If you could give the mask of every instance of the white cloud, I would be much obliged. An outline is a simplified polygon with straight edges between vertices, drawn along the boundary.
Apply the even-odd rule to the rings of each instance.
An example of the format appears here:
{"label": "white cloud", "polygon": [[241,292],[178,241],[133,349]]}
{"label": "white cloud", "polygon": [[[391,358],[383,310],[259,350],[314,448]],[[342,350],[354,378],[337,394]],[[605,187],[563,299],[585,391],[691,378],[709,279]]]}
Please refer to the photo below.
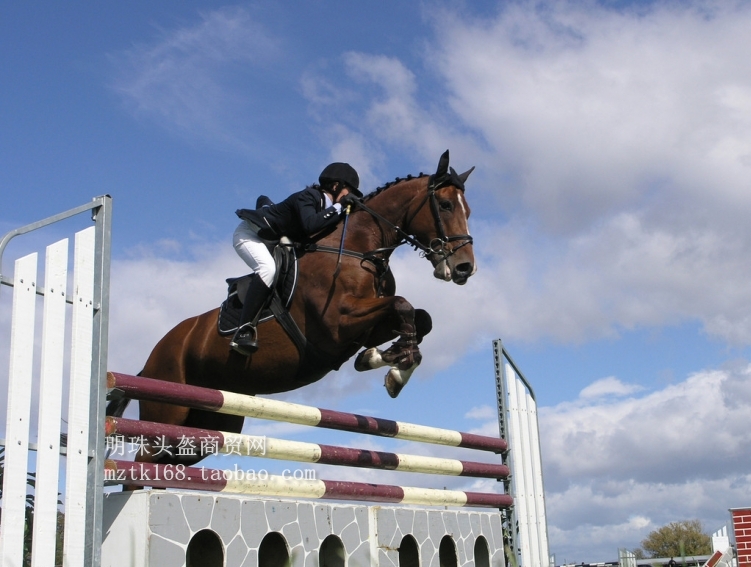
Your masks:
{"label": "white cloud", "polygon": [[740,368],[702,372],[690,376],[686,381],[642,397],[590,404],[589,400],[563,404],[540,412],[543,444],[546,450],[548,466],[556,476],[569,482],[581,477],[604,475],[613,479],[625,480],[673,482],[677,479],[713,479],[744,473],[749,464],[747,455],[751,455],[751,435],[745,431],[745,415],[751,402],[751,365]]}
{"label": "white cloud", "polygon": [[639,385],[625,384],[615,377],[611,376],[596,381],[585,388],[580,393],[580,398],[585,399],[598,399],[611,396],[616,397],[628,395],[643,389]]}
{"label": "white cloud", "polygon": [[[559,562],[615,560],[618,547],[636,548],[649,532],[672,521],[697,518],[703,522],[705,530],[713,531],[729,522],[727,510],[745,500],[751,487],[751,438],[747,426],[747,416],[751,408],[751,364],[740,363],[731,367],[695,373],[683,381],[643,395],[620,399],[601,395],[609,391],[621,395],[632,394],[634,389],[611,377],[595,382],[583,390],[578,400],[538,409],[550,547]],[[488,413],[483,430],[490,435],[497,430],[496,418]]]}
{"label": "white cloud", "polygon": [[[479,130],[494,150],[494,162],[484,165],[513,180],[501,186],[503,207],[513,206],[522,231],[529,226],[552,235],[556,243],[533,233],[534,245],[520,252],[525,255],[540,254],[551,261],[547,269],[529,272],[529,285],[541,290],[543,306],[565,310],[564,317],[575,325],[563,333],[562,322],[541,321],[553,336],[592,336],[598,329],[665,324],[692,318],[702,320],[706,330],[731,342],[748,344],[750,337],[747,288],[751,239],[745,219],[751,210],[748,163],[751,74],[742,60],[751,48],[746,28],[751,16],[748,4],[658,4],[639,13],[565,2],[539,7],[526,3],[506,5],[495,20],[454,22],[451,43],[445,43],[435,60],[451,86],[454,111]],[[534,332],[546,333],[539,324]]]}
{"label": "white cloud", "polygon": [[382,166],[383,154],[379,147],[371,143],[365,136],[342,125],[336,125],[327,130],[326,136],[327,143],[331,147],[330,154],[331,161],[344,161],[351,164],[357,170],[360,180],[360,188],[363,193],[367,193],[369,188],[378,186],[380,181],[375,174],[374,169],[378,166]]}
{"label": "white cloud", "polygon": [[481,22],[447,15],[438,25],[452,19],[451,41],[443,43],[435,61],[450,85],[453,110],[482,134],[495,150],[495,165],[513,176],[518,185],[513,187],[523,205],[541,217],[550,229],[569,232],[625,207],[639,206],[656,189],[690,201],[673,205],[687,214],[694,203],[720,200],[723,205],[750,206],[746,193],[748,171],[742,160],[748,153],[749,114],[747,104],[751,74],[743,61],[751,45],[745,30],[751,14],[746,3],[659,3],[641,13],[610,9],[591,3],[562,2],[538,6],[528,3],[505,4],[498,17]]}
{"label": "white cloud", "polygon": [[[549,526],[548,535],[550,550],[556,557],[556,564],[586,563],[600,561],[613,561],[617,559],[618,548],[624,548],[624,542],[640,541],[648,531],[660,526],[653,526],[648,518],[636,515],[616,524],[605,525],[599,524],[586,524],[575,530],[563,530],[555,525]],[[637,546],[632,545],[631,549]]]}
{"label": "white cloud", "polygon": [[[223,244],[210,244],[197,246],[189,250],[179,250],[187,255],[181,260],[165,258],[165,246],[157,246],[153,249],[142,247],[134,251],[131,259],[116,259],[112,262],[111,275],[112,284],[111,297],[109,366],[111,370],[127,373],[136,373],[141,370],[151,350],[160,338],[181,321],[219,306],[226,296],[226,288],[222,278],[244,275],[249,270],[236,254],[229,243]],[[174,244],[167,244],[170,250]]]}
{"label": "white cloud", "polygon": [[608,482],[574,483],[563,491],[546,491],[551,551],[560,559],[564,557],[581,561],[611,561],[617,559],[617,548],[635,549],[650,531],[674,521],[700,519],[706,532],[712,532],[729,523],[728,509],[746,501],[748,492],[751,488],[751,477],[747,475],[729,475],[723,479],[679,482],[669,484],[642,482]]}
{"label": "white cloud", "polygon": [[202,14],[197,24],[162,32],[160,39],[150,44],[139,44],[126,51],[111,56],[116,75],[112,87],[137,116],[146,117],[171,130],[175,130],[192,138],[238,149],[248,149],[246,113],[255,101],[252,89],[242,95],[237,86],[253,67],[263,66],[280,58],[281,52],[280,42],[253,18],[247,10],[237,7],[229,7]]}
{"label": "white cloud", "polygon": [[465,417],[469,419],[482,420],[496,420],[498,417],[498,410],[492,406],[483,406],[473,407],[470,411],[465,414]]}
{"label": "white cloud", "polygon": [[[540,418],[549,520],[554,527],[552,538],[560,548],[574,548],[595,530],[609,534],[604,540],[635,547],[648,532],[671,521],[698,518],[704,521],[707,529],[715,529],[726,522],[725,511],[742,500],[751,486],[747,472],[751,463],[751,435],[747,433],[746,417],[751,406],[751,366],[747,365],[697,373],[682,382],[639,398],[616,401],[581,401],[540,409]],[[650,523],[620,535],[621,523],[636,515],[648,518]]]}
{"label": "white cloud", "polygon": [[[464,125],[453,120],[453,115],[446,115],[443,109],[437,111],[425,105],[423,92],[415,74],[398,58],[359,52],[345,52],[337,65],[324,65],[311,68],[302,78],[302,88],[314,117],[323,125],[327,139],[331,131],[335,132],[344,127],[351,132],[360,132],[363,138],[369,140],[369,147],[377,153],[390,154],[398,153],[403,158],[403,151],[420,156],[420,163],[434,166],[450,139],[454,155],[475,155],[481,151],[476,141],[464,132]],[[344,84],[340,81],[342,73],[350,79]],[[394,172],[386,170],[385,176],[390,177]],[[384,178],[375,178],[379,185]]]}

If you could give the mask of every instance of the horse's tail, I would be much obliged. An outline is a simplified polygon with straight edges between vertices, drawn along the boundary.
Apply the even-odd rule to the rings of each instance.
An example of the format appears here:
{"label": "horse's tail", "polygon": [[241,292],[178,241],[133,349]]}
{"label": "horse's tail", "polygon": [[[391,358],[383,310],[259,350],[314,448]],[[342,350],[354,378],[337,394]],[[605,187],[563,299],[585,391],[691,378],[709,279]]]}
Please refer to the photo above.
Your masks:
{"label": "horse's tail", "polygon": [[[122,417],[125,411],[131,400],[131,399],[123,396],[119,396],[110,400],[106,407],[105,414],[108,417]],[[141,371],[136,375],[141,377]]]}
{"label": "horse's tail", "polygon": [[106,416],[111,417],[122,417],[126,408],[131,400],[128,398],[123,397],[121,398],[114,399],[109,402],[106,407]]}

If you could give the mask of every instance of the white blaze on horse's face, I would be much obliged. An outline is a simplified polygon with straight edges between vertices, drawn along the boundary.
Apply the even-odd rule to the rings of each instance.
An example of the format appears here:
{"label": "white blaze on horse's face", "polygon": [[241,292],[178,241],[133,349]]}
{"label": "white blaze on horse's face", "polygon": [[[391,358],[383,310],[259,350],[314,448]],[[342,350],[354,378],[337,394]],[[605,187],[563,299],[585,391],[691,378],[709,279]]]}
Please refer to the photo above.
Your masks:
{"label": "white blaze on horse's face", "polygon": [[[428,256],[434,266],[434,277],[446,281],[453,281],[461,286],[477,271],[471,243],[461,240],[455,240],[443,245],[447,255],[436,253]],[[444,224],[446,235],[451,236],[461,235],[469,237],[468,219],[471,212],[467,203],[463,192],[454,187],[447,187],[436,192],[441,219]]]}
{"label": "white blaze on horse's face", "polygon": [[[466,233],[468,236],[471,235],[468,225],[468,219],[470,215],[469,205],[467,204],[464,192],[459,193],[459,203],[461,207],[465,224]],[[468,277],[469,277],[475,274],[477,270],[477,265],[476,261],[473,261],[473,267],[472,271]]]}

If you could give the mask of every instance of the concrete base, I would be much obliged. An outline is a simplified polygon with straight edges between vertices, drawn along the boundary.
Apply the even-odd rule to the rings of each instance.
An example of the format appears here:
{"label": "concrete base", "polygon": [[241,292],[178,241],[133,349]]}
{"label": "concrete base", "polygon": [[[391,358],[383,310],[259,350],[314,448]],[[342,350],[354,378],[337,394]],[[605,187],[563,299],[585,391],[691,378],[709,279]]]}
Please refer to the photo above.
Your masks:
{"label": "concrete base", "polygon": [[199,492],[142,490],[128,493],[109,493],[105,495],[103,529],[102,567],[339,567],[505,567],[500,513],[496,512],[389,506],[350,505]]}

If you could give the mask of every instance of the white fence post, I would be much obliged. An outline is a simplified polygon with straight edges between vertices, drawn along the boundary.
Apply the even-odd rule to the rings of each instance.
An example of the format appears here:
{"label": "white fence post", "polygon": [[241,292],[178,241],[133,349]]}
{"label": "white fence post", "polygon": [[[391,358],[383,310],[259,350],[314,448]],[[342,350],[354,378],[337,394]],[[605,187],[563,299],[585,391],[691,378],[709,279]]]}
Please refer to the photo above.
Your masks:
{"label": "white fence post", "polygon": [[[2,523],[0,527],[0,567],[17,567],[23,564],[27,496],[33,496],[34,522],[30,552],[32,567],[52,567],[55,563],[60,472],[63,458],[67,460],[64,506],[65,520],[63,565],[67,567],[99,567],[101,560],[101,534],[104,432],[102,427],[106,392],[106,369],[111,227],[111,197],[101,196],[86,204],[9,232],[0,239],[0,286],[13,287],[13,305],[10,323],[10,362],[8,376],[2,503]],[[37,252],[16,260],[12,279],[2,273],[2,258],[8,244],[14,238],[86,212],[91,214],[96,225],[76,233],[72,293],[68,292],[68,238],[47,246],[42,288],[37,272]],[[44,296],[41,337],[36,341],[37,296]],[[67,432],[63,426],[64,415],[63,400],[68,391]],[[34,490],[29,490],[28,475],[34,475]],[[66,333],[70,336],[71,350],[65,351]],[[36,384],[39,389],[38,400],[31,399]],[[32,412],[38,412],[38,420],[31,424]],[[67,437],[67,447],[61,447],[61,437]],[[63,370],[70,366],[68,376]]]}
{"label": "white fence post", "polygon": [[58,507],[57,502],[59,475],[60,441],[60,425],[62,405],[64,350],[68,261],[68,238],[47,247],[45,271],[45,288],[42,345],[38,413],[38,440],[36,469],[45,473],[37,475],[35,490],[35,517],[32,544],[32,567],[54,564]]}
{"label": "white fence post", "polygon": [[7,403],[5,462],[3,481],[3,493],[2,524],[0,528],[0,559],[2,567],[22,566],[26,497],[30,410],[32,387],[33,353],[36,296],[37,254],[33,253],[15,261],[14,282],[15,293],[13,297]]}

